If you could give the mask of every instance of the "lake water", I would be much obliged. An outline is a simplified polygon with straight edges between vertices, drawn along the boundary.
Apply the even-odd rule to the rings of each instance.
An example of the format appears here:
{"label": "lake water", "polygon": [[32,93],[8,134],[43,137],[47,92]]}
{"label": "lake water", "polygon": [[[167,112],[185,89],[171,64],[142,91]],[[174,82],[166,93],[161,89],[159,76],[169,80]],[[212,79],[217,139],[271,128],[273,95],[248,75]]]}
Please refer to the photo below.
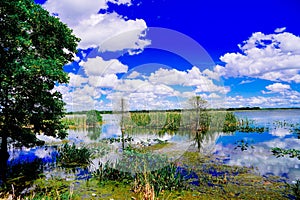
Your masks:
{"label": "lake water", "polygon": [[[213,154],[220,158],[225,164],[252,167],[258,171],[261,175],[276,175],[288,178],[289,182],[300,178],[300,161],[296,158],[291,158],[287,157],[277,158],[271,152],[271,147],[290,148],[299,149],[300,141],[297,136],[293,131],[291,124],[297,124],[299,128],[300,116],[300,110],[262,110],[256,111],[235,112],[236,116],[241,119],[247,119],[252,122],[256,126],[262,126],[267,128],[265,132],[261,133],[252,133],[236,132],[231,134],[227,134],[219,132],[212,133],[204,136],[200,144],[199,152]],[[120,116],[115,115],[103,115],[104,123],[102,126],[95,129],[69,130],[69,139],[71,143],[83,143],[87,144],[91,143],[98,142],[105,138],[119,138],[122,134],[119,125]],[[150,146],[155,139],[166,140],[174,145],[159,153],[166,153],[176,151],[177,155],[172,154],[172,159],[176,159],[195,143],[188,135],[180,134],[164,134],[159,136],[154,133],[144,133],[133,133],[134,143],[138,143],[147,142]],[[41,158],[43,162],[50,163],[55,162],[56,149],[52,147],[42,148],[38,148],[27,149],[25,148],[19,150],[11,149],[10,152],[9,164],[29,162],[37,158]],[[115,143],[110,146],[111,152],[100,158],[95,159],[92,168],[96,169],[98,161],[115,160],[118,158],[118,153],[122,153],[121,143]],[[47,177],[56,173],[61,176],[63,172],[51,167],[46,167],[44,171]],[[241,141],[248,145],[248,149],[237,148]],[[58,142],[57,139],[44,137],[43,139],[49,142]],[[86,169],[82,170],[78,169],[77,173],[86,176],[87,173]],[[55,169],[55,173],[51,172]]]}
{"label": "lake water", "polygon": [[[287,149],[293,148],[298,150],[300,146],[300,140],[296,137],[299,137],[293,131],[291,124],[298,125],[299,129],[300,117],[300,110],[267,110],[265,111],[257,111],[235,112],[236,116],[240,118],[247,118],[254,121],[257,126],[263,126],[268,128],[268,130],[262,133],[249,133],[237,132],[233,135],[223,135],[219,136],[215,143],[214,152],[217,155],[224,156],[224,163],[231,165],[236,165],[256,168],[261,175],[276,175],[288,178],[291,182],[300,178],[300,161],[296,158],[282,157],[277,159],[273,154],[272,156],[271,148],[276,147]],[[241,140],[247,142],[249,147],[244,152],[240,148],[234,149]]]}

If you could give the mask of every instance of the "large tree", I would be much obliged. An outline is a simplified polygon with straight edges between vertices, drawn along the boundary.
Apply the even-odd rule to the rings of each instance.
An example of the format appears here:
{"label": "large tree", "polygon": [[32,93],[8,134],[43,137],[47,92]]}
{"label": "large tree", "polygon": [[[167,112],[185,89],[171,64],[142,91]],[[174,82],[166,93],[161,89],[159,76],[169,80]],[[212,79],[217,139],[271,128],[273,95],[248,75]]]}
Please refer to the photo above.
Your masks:
{"label": "large tree", "polygon": [[79,39],[75,37],[70,29],[57,18],[51,15],[39,5],[35,4],[32,0],[0,0],[0,7],[0,91],[0,131],[1,143],[0,160],[6,162],[8,157],[7,148],[7,142],[14,142],[15,145],[28,146],[43,144],[37,139],[36,134],[43,134],[60,138],[64,138],[66,134],[65,128],[60,119],[64,116],[64,104],[61,93],[52,91],[56,83],[68,83],[68,76],[63,70],[63,66],[73,60],[74,55]]}

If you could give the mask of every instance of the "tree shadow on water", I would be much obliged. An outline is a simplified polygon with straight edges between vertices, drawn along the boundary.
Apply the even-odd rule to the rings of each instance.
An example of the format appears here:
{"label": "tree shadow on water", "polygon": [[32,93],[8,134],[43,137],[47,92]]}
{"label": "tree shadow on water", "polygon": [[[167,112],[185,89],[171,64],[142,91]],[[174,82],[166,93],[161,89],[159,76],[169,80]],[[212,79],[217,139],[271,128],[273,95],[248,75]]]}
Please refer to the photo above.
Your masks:
{"label": "tree shadow on water", "polygon": [[4,194],[8,192],[13,193],[18,195],[30,188],[35,179],[42,178],[45,167],[51,167],[52,164],[54,164],[53,159],[56,156],[51,154],[52,158],[40,158],[36,156],[33,152],[26,154],[20,154],[16,159],[7,160],[5,164],[2,162],[4,162],[2,159],[1,168],[2,177],[0,180],[0,193]]}

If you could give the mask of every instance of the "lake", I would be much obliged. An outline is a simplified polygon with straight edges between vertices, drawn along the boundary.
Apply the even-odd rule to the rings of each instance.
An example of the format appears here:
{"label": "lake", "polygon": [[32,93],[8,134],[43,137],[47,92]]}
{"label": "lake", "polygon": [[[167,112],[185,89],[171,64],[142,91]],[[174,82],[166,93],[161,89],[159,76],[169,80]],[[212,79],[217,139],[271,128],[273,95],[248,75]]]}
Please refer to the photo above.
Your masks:
{"label": "lake", "polygon": [[[237,131],[233,133],[211,132],[203,137],[198,145],[199,149],[194,148],[195,142],[188,133],[168,133],[158,134],[154,131],[145,130],[141,132],[125,133],[125,137],[130,136],[134,138],[133,144],[138,145],[154,145],[158,141],[167,141],[173,145],[157,150],[157,154],[166,153],[172,161],[180,157],[183,153],[189,149],[196,150],[204,154],[213,154],[225,164],[233,166],[244,166],[254,168],[259,173],[264,176],[275,175],[287,178],[290,183],[300,178],[300,161],[296,158],[283,157],[277,158],[272,153],[270,149],[274,147],[299,149],[300,140],[293,130],[293,124],[299,127],[300,117],[300,110],[292,109],[294,110],[269,110],[247,111],[238,111],[234,112],[238,118],[249,121],[253,126],[260,127],[265,127],[265,131],[260,133],[254,132],[241,132]],[[16,163],[30,163],[36,158],[41,158],[43,162],[48,164],[44,166],[43,171],[47,176],[67,176],[71,179],[81,177],[89,177],[88,173],[98,167],[99,162],[104,162],[108,160],[116,161],[122,153],[122,144],[117,142],[108,145],[108,152],[104,156],[94,159],[92,165],[87,169],[82,169],[78,168],[75,175],[61,169],[57,169],[55,165],[56,148],[50,145],[51,144],[56,144],[59,140],[47,137],[43,137],[49,144],[49,147],[45,148],[38,147],[34,148],[10,149],[9,165],[16,165]],[[120,120],[120,115],[114,115],[103,115],[104,125],[91,129],[87,129],[69,130],[69,134],[68,138],[71,143],[81,144],[83,143],[87,145],[97,142],[101,143],[106,138],[119,138],[123,135],[119,126]],[[242,147],[248,146],[242,150]]]}
{"label": "lake", "polygon": [[[300,161],[296,158],[283,157],[277,158],[272,155],[271,148],[276,147],[287,149],[299,149],[300,145],[300,140],[298,139],[298,135],[293,132],[291,125],[295,125],[300,123],[300,110],[267,110],[263,111],[257,111],[235,112],[236,116],[240,118],[247,118],[254,121],[257,126],[265,126],[268,130],[262,133],[250,133],[236,132],[232,135],[220,135],[216,141],[213,153],[224,157],[224,163],[230,165],[234,165],[252,167],[258,170],[261,175],[276,175],[288,178],[290,181],[294,181],[300,178]],[[243,152],[240,148],[234,149],[241,139],[249,144],[249,148]]]}

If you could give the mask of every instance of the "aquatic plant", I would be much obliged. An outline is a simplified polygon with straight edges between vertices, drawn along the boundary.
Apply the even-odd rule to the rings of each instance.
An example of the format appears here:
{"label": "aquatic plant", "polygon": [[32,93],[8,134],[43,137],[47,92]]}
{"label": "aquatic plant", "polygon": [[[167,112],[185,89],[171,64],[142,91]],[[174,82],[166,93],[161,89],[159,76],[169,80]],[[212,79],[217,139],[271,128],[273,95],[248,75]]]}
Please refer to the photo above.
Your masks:
{"label": "aquatic plant", "polygon": [[223,127],[223,132],[226,133],[231,132],[235,132],[238,128],[238,121],[235,115],[231,112],[227,112],[225,116],[225,119]]}
{"label": "aquatic plant", "polygon": [[274,156],[275,155],[277,157],[283,157],[287,155],[291,158],[295,158],[295,157],[299,159],[300,161],[300,150],[292,149],[284,149],[277,147],[273,148],[271,150]]}
{"label": "aquatic plant", "polygon": [[168,143],[168,140],[160,140],[159,138],[155,138],[154,140],[153,138],[153,141],[158,143],[159,144],[164,144]]}
{"label": "aquatic plant", "polygon": [[262,127],[256,126],[256,125],[254,120],[251,120],[247,118],[243,119],[239,119],[238,126],[237,130],[241,132],[248,133],[252,133],[256,132],[257,133],[262,133],[268,130],[268,128],[266,127]]}
{"label": "aquatic plant", "polygon": [[132,121],[138,126],[145,126],[150,124],[151,120],[149,113],[150,112],[131,112],[130,115]]}
{"label": "aquatic plant", "polygon": [[181,117],[181,113],[177,112],[170,112],[171,113],[167,113],[166,117],[166,121],[165,124],[162,129],[168,131],[177,131],[179,129],[180,125]]}
{"label": "aquatic plant", "polygon": [[180,190],[185,188],[185,181],[178,168],[174,163],[169,163],[166,158],[166,157],[162,155],[158,155],[133,148],[129,146],[125,148],[123,158],[115,163],[108,162],[104,163],[105,164],[100,163],[99,168],[93,174],[94,177],[98,179],[100,184],[105,184],[109,181],[117,181],[125,183],[130,183],[132,186],[132,190],[136,193],[151,193],[152,187],[156,197],[162,190]]}
{"label": "aquatic plant", "polygon": [[86,125],[86,115],[67,115],[61,120],[62,122],[63,123],[70,128],[85,127]]}
{"label": "aquatic plant", "polygon": [[258,133],[262,133],[267,129],[264,127],[256,127],[246,126],[242,126],[237,129],[241,132],[250,133],[250,132],[252,133],[256,133],[254,132]]}
{"label": "aquatic plant", "polygon": [[107,142],[111,144],[117,142],[115,143],[124,142],[122,141],[126,142],[130,142],[134,141],[134,138],[130,136],[125,137],[124,139],[120,137],[115,138],[111,137],[113,138],[108,138],[102,139],[102,141]]}
{"label": "aquatic plant", "polygon": [[241,152],[242,151],[248,150],[249,147],[253,149],[254,147],[255,146],[251,145],[246,141],[245,142],[242,138],[242,140],[240,140],[235,143],[237,146],[234,148],[235,150],[239,148],[240,150],[241,148]]}
{"label": "aquatic plant", "polygon": [[295,184],[291,184],[289,185],[293,193],[296,198],[296,199],[300,199],[300,180],[298,179]]}
{"label": "aquatic plant", "polygon": [[180,173],[182,171],[178,170],[178,167],[173,163],[171,163],[166,166],[153,171],[146,171],[142,173],[138,173],[136,174],[133,187],[138,192],[139,188],[147,187],[147,183],[148,184],[153,187],[156,196],[158,196],[162,191],[167,190],[171,191],[178,190],[182,190],[186,188],[186,184],[184,176]]}
{"label": "aquatic plant", "polygon": [[66,143],[59,147],[58,150],[57,162],[64,166],[75,166],[86,165],[91,163],[92,156],[93,154],[92,150],[84,146],[80,147],[76,147],[76,146],[74,143],[71,145],[67,143]]}

